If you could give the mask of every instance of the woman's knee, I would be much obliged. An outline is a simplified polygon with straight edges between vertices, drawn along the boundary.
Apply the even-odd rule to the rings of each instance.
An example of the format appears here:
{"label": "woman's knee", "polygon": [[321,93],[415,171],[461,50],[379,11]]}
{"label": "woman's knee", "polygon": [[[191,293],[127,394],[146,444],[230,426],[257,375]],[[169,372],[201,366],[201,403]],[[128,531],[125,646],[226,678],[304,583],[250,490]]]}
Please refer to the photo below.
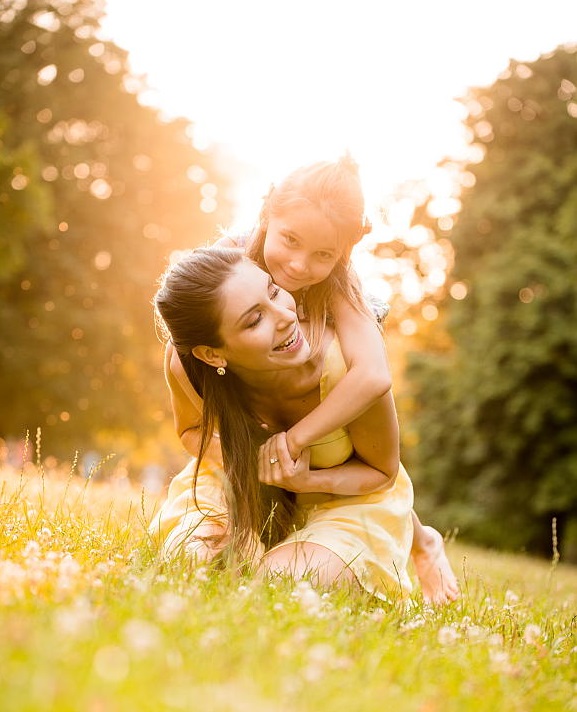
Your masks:
{"label": "woman's knee", "polygon": [[330,586],[336,583],[343,583],[356,584],[357,580],[353,572],[342,559],[329,549],[321,545],[308,542],[295,542],[280,546],[267,553],[261,561],[260,568],[270,576],[289,576],[296,580],[308,579],[315,585]]}

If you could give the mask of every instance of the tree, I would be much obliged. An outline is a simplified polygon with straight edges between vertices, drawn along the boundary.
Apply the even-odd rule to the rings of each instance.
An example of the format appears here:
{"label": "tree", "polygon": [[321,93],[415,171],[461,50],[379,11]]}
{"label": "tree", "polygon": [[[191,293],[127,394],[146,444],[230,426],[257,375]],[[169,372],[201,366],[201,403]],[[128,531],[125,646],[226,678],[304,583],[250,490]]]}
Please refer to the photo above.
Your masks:
{"label": "tree", "polygon": [[0,435],[19,436],[41,425],[53,454],[70,454],[71,449],[94,447],[105,433],[131,433],[140,439],[168,417],[160,347],[154,329],[151,302],[157,280],[171,251],[208,242],[214,235],[217,225],[229,220],[228,180],[217,167],[216,152],[195,150],[192,139],[194,127],[183,119],[167,121],[137,100],[143,81],[128,74],[125,51],[98,38],[99,4],[91,0],[0,1],[0,209],[0,252],[8,257],[0,269],[0,374]]}
{"label": "tree", "polygon": [[450,347],[411,356],[408,374],[417,408],[414,422],[416,446],[413,466],[419,492],[427,493],[428,507],[445,527],[459,527],[464,534],[482,543],[551,553],[551,528],[554,517],[565,556],[577,557],[577,262],[577,54],[575,48],[560,48],[530,64],[511,61],[509,68],[491,87],[470,89],[465,99],[472,152],[478,159],[463,166],[473,185],[462,193],[462,209],[450,236],[454,251],[453,294],[442,303]]}

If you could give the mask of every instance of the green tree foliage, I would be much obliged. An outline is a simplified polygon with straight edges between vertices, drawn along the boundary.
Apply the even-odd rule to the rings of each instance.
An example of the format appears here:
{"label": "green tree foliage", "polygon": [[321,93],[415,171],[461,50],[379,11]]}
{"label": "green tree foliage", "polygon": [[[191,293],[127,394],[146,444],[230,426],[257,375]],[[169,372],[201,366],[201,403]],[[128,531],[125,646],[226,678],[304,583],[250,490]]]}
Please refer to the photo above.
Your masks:
{"label": "green tree foliage", "polygon": [[474,179],[474,185],[462,194],[462,209],[450,237],[455,255],[452,279],[462,299],[447,299],[443,306],[451,347],[412,355],[408,372],[416,405],[414,473],[420,498],[424,497],[437,522],[486,544],[550,553],[552,545],[552,519],[556,517],[560,542],[567,556],[576,556],[577,512],[577,52],[572,48],[560,48],[530,64],[511,62],[509,70],[490,87],[471,89],[465,99],[472,149],[479,159],[463,167]]}
{"label": "green tree foliage", "polygon": [[144,83],[127,70],[125,51],[98,38],[99,4],[93,1],[0,0],[0,349],[0,436],[20,436],[41,426],[52,454],[91,447],[104,432],[132,433],[140,437],[158,427],[168,413],[161,367],[161,350],[154,331],[151,301],[157,278],[166,265],[170,252],[210,241],[218,224],[228,222],[227,180],[216,168],[217,155],[194,149],[191,124],[184,120],[165,121],[157,111],[141,105],[137,96]]}

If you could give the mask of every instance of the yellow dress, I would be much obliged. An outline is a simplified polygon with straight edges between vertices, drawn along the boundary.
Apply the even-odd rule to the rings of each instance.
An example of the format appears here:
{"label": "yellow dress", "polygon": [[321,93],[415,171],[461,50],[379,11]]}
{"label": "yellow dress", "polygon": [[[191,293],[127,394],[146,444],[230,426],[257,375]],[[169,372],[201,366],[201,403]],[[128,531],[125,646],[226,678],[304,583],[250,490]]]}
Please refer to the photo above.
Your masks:
{"label": "yellow dress", "polygon": [[[370,593],[382,599],[391,594],[408,595],[412,588],[407,569],[413,534],[411,512],[413,505],[412,484],[402,464],[394,484],[387,490],[371,494],[350,496],[319,493],[297,495],[297,502],[306,515],[306,524],[273,548],[301,542],[310,542],[324,546],[340,557],[350,568],[361,585]],[[207,558],[212,554],[203,537],[226,532],[225,477],[220,463],[208,460],[201,464],[194,498],[192,488],[195,463],[194,459],[171,481],[166,500],[150,525],[149,533],[158,539],[164,554],[170,556],[185,548],[190,555]],[[335,466],[347,460],[353,454],[353,446],[346,428],[341,428],[311,446],[311,466],[318,468]],[[336,337],[326,352],[320,386],[320,395],[322,400],[345,374],[346,369]]]}

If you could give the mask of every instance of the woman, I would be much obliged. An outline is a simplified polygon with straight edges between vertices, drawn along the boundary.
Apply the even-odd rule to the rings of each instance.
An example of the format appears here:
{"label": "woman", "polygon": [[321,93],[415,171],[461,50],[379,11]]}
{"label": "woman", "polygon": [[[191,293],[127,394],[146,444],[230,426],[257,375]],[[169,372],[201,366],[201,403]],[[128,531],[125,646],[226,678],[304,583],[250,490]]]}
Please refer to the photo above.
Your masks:
{"label": "woman", "polygon": [[[172,482],[169,498],[151,525],[151,532],[159,534],[168,553],[184,548],[202,558],[211,558],[225,545],[270,572],[290,573],[297,578],[313,573],[318,583],[327,585],[339,581],[356,582],[380,598],[396,590],[405,595],[412,589],[406,570],[412,539],[412,485],[399,461],[398,428],[392,395],[388,393],[356,421],[311,446],[294,464],[283,438],[265,443],[271,432],[283,432],[313,409],[347,372],[332,330],[328,327],[318,354],[313,355],[297,318],[294,298],[271,282],[270,276],[235,250],[197,249],[167,271],[154,302],[190,381],[199,410],[200,446],[199,459]],[[225,472],[213,467],[207,448],[216,429],[220,435]],[[192,496],[189,487],[192,466],[195,470]]]}

